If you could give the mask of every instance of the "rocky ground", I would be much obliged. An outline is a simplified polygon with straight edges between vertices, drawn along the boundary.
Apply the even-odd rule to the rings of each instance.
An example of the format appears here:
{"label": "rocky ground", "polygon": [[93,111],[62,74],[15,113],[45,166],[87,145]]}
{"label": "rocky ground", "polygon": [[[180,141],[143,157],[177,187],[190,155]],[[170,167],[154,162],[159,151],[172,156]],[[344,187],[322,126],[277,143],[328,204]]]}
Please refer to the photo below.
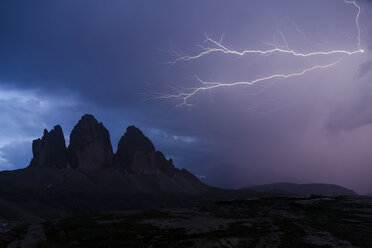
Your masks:
{"label": "rocky ground", "polygon": [[236,201],[224,201],[192,208],[163,209],[129,212],[107,212],[50,221],[37,224],[16,223],[1,221],[0,238],[0,247],[87,247],[91,248],[98,247],[286,247],[372,247],[372,198],[355,196],[341,197],[319,197],[314,196],[307,198],[273,197],[247,199]]}

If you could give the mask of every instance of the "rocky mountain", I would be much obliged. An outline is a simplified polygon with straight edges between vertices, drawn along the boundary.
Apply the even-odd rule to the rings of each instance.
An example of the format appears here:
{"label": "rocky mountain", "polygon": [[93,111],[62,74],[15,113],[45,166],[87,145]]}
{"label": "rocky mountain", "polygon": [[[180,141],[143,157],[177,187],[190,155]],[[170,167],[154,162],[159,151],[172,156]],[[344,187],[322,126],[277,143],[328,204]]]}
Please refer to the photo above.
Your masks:
{"label": "rocky mountain", "polygon": [[247,188],[249,189],[261,192],[280,194],[287,195],[297,195],[307,197],[313,195],[335,196],[342,195],[358,195],[357,193],[351,190],[337,185],[329,184],[306,184],[284,183],[272,183],[274,184],[259,185]]}
{"label": "rocky mountain", "polygon": [[178,170],[174,165],[172,160],[166,158],[162,152],[156,150],[151,140],[144,135],[141,130],[133,126],[129,126],[124,134],[121,138],[118,144],[117,152],[114,155],[111,143],[109,131],[91,115],[85,114],[79,121],[70,134],[70,143],[67,149],[62,129],[58,124],[49,133],[46,129],[42,138],[33,141],[33,157],[29,167],[44,167],[61,169],[66,168],[71,168],[80,171],[91,171],[103,169],[112,169],[119,170],[121,173],[140,176],[151,175],[158,175],[160,173],[172,179],[176,174],[180,174],[190,179],[197,180],[194,176],[190,177],[190,174],[184,170]]}
{"label": "rocky mountain", "polygon": [[70,134],[70,144],[66,147],[63,131],[60,126],[56,126],[50,131],[45,130],[42,138],[33,141],[32,149],[33,157],[29,166],[24,169],[0,172],[0,202],[7,202],[7,206],[15,205],[23,211],[30,212],[39,216],[61,215],[65,212],[81,212],[108,209],[116,209],[160,205],[170,202],[181,201],[189,196],[203,194],[213,189],[204,184],[191,173],[184,169],[179,169],[175,167],[171,159],[167,159],[162,152],[156,150],[152,142],[138,128],[131,126],[127,128],[118,145],[117,152],[113,153],[109,132],[106,128],[91,115],[83,115]]}
{"label": "rocky mountain", "polygon": [[186,178],[198,181],[198,179],[185,170],[180,170],[175,167],[172,160],[166,158],[162,152],[156,150],[151,140],[144,135],[141,130],[133,126],[129,126],[124,134],[121,138],[118,144],[117,152],[114,155],[111,143],[109,131],[91,115],[85,114],[79,121],[70,134],[70,143],[67,149],[62,129],[58,124],[49,133],[46,129],[42,138],[33,141],[33,156],[29,168],[40,167],[62,169],[70,168],[82,172],[94,171],[104,169],[112,169],[116,171],[115,173],[142,176],[148,175],[165,176],[171,179],[178,174]]}

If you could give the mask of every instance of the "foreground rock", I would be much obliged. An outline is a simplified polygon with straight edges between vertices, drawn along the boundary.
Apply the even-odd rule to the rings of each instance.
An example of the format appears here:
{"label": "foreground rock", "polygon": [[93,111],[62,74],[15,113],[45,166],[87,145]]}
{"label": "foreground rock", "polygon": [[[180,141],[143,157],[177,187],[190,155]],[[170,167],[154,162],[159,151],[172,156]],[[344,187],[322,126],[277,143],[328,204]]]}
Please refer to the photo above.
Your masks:
{"label": "foreground rock", "polygon": [[[211,203],[192,208],[172,208],[132,212],[128,211],[93,214],[77,217],[50,221],[43,225],[45,235],[39,235],[40,247],[169,247],[192,247],[196,248],[215,247],[335,247],[372,247],[372,198],[366,197],[315,197],[309,198],[269,197]],[[26,240],[29,231],[12,239]]]}

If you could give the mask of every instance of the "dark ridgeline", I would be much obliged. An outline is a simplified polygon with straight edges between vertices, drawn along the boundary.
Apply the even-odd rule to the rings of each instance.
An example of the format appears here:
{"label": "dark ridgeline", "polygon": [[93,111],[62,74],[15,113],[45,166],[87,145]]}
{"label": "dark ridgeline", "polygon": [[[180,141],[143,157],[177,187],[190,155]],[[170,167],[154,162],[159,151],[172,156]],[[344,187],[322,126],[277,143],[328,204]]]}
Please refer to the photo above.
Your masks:
{"label": "dark ridgeline", "polygon": [[350,195],[348,196],[359,195],[352,190],[337,185],[331,184],[318,183],[306,184],[284,183],[274,183],[272,184],[258,185],[245,188],[260,192],[273,193],[280,195],[294,195],[306,197],[310,197],[312,195],[337,196],[342,195]]}

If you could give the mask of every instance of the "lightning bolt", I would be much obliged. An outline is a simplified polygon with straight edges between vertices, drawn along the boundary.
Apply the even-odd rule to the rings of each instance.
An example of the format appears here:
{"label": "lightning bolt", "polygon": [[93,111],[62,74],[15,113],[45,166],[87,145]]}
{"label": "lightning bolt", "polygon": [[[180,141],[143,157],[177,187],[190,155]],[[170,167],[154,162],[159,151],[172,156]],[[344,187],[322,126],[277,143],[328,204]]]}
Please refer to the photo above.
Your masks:
{"label": "lightning bolt", "polygon": [[359,53],[363,53],[364,51],[363,49],[353,50],[355,51],[342,50],[320,51],[308,53],[300,53],[290,49],[284,49],[277,47],[273,49],[265,50],[246,50],[240,51],[228,49],[227,47],[216,41],[210,38],[205,34],[206,38],[205,43],[209,42],[215,45],[217,47],[206,47],[199,45],[204,50],[197,55],[191,56],[186,55],[178,57],[174,60],[169,63],[174,64],[180,61],[190,61],[195,60],[207,55],[214,53],[220,53],[236,55],[243,56],[247,54],[256,54],[265,55],[275,53],[284,53],[293,55],[299,57],[308,57],[318,55],[327,55],[338,54],[351,55]]}
{"label": "lightning bolt", "polygon": [[356,0],[344,0],[346,4],[352,4],[356,7],[357,11],[357,13],[355,19],[357,30],[357,43],[358,47],[362,53],[365,51],[362,49],[361,48],[361,32],[359,23],[359,19],[361,11],[361,7],[356,3]]}
{"label": "lightning bolt", "polygon": [[210,90],[222,87],[230,87],[242,85],[253,85],[258,83],[264,81],[280,78],[289,78],[303,75],[308,72],[320,69],[328,68],[333,66],[340,62],[340,60],[329,64],[313,66],[314,67],[307,68],[299,72],[295,72],[290,74],[275,74],[257,79],[250,81],[241,81],[228,83],[214,82],[210,82],[204,81],[197,76],[196,78],[203,86],[196,88],[190,88],[191,91],[187,92],[180,92],[179,94],[167,95],[162,95],[155,98],[159,99],[181,99],[183,102],[176,106],[179,107],[183,105],[192,106],[192,104],[189,104],[188,101],[191,97],[195,96],[198,93],[202,91]]}
{"label": "lightning bolt", "polygon": [[[187,61],[191,62],[200,59],[205,56],[217,53],[232,55],[243,56],[251,54],[266,55],[270,55],[275,53],[284,54],[288,54],[292,56],[305,58],[308,57],[319,56],[342,55],[350,56],[352,55],[364,53],[364,51],[361,47],[361,32],[359,24],[359,20],[361,9],[356,0],[344,0],[345,4],[352,4],[357,10],[355,21],[357,31],[357,35],[356,39],[357,43],[357,48],[354,50],[345,50],[341,49],[326,51],[317,51],[306,53],[298,52],[290,49],[283,33],[280,32],[286,47],[281,47],[274,43],[274,48],[265,50],[248,49],[240,51],[229,48],[222,44],[222,38],[218,41],[211,38],[205,34],[205,39],[204,44],[208,44],[210,46],[203,45],[199,45],[202,51],[195,55],[181,55],[178,53],[174,53],[175,59],[169,62],[171,64],[175,64],[182,61]],[[270,75],[250,81],[224,82],[211,82],[205,81],[196,76],[195,77],[201,86],[180,91],[176,94],[159,94],[153,99],[174,99],[181,100],[181,103],[177,105],[177,107],[184,106],[191,106],[190,99],[194,96],[203,91],[208,91],[219,88],[228,87],[232,87],[242,85],[253,85],[257,83],[274,79],[281,79],[290,78],[303,75],[312,71],[329,68],[334,66],[339,63],[341,59],[340,59],[335,62],[328,64],[318,65],[304,69],[300,71],[287,74],[274,74]]]}
{"label": "lightning bolt", "polygon": [[311,44],[315,44],[318,45],[320,44],[309,39],[304,31],[300,29],[298,25],[291,19],[287,15],[287,19],[291,25],[293,25],[295,29],[295,31],[299,33],[307,43]]}

